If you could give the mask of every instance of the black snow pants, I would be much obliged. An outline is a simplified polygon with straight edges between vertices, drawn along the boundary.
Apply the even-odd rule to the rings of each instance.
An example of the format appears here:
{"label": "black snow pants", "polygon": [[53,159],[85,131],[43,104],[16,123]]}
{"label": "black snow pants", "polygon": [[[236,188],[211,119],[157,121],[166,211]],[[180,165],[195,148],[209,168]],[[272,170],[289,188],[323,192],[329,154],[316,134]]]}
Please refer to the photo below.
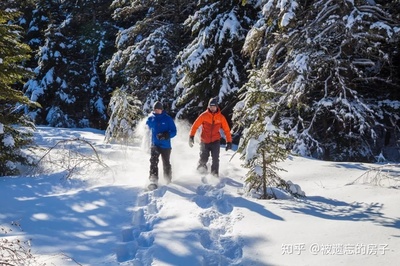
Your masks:
{"label": "black snow pants", "polygon": [[211,174],[215,176],[218,176],[219,172],[219,162],[220,146],[220,142],[219,140],[211,143],[200,143],[200,157],[197,168],[200,172],[207,171],[207,167],[206,165],[208,161],[210,154],[211,154],[212,161],[211,168]]}
{"label": "black snow pants", "polygon": [[158,175],[159,169],[158,171],[159,156],[161,155],[162,160],[163,164],[163,171],[164,177],[167,182],[170,182],[172,177],[172,168],[170,162],[171,149],[169,148],[161,148],[156,146],[152,146],[151,148],[150,165],[150,177],[154,177],[158,179]]}

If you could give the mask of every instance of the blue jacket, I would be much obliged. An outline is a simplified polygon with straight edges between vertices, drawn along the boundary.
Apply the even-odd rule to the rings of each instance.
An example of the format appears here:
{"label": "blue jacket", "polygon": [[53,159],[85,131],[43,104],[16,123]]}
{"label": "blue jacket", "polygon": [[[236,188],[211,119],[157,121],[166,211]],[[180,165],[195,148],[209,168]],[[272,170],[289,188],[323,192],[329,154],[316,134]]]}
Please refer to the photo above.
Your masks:
{"label": "blue jacket", "polygon": [[[176,126],[172,118],[163,110],[164,111],[160,114],[156,114],[154,113],[150,114],[148,118],[146,123],[149,128],[150,128],[152,134],[151,138],[151,142],[152,146],[156,146],[162,148],[172,148],[170,139],[177,135],[177,131]],[[157,134],[160,133],[167,132],[165,131],[169,132],[169,134],[170,138],[166,140],[160,140],[157,138]]]}

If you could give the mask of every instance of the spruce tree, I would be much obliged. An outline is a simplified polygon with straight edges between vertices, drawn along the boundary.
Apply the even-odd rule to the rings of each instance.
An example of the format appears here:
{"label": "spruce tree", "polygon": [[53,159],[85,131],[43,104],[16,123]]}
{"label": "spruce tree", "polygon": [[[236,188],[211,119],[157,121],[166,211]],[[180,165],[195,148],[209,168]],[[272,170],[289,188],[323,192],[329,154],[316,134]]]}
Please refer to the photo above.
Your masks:
{"label": "spruce tree", "polygon": [[[273,91],[277,93],[273,100],[279,104],[277,109],[268,108],[266,115],[274,111],[277,126],[290,134],[296,141],[292,148],[297,154],[323,159],[343,161],[374,161],[381,153],[389,158],[400,160],[398,149],[399,130],[398,107],[398,68],[393,67],[399,52],[397,47],[400,39],[399,22],[389,14],[394,10],[385,10],[373,1],[309,1],[305,2],[294,0],[289,1],[273,0],[260,7],[260,19],[248,33],[244,47],[244,52],[249,55],[256,71],[263,77],[259,86]],[[389,153],[389,145],[393,150]]]}
{"label": "spruce tree", "polygon": [[19,17],[20,13],[6,9],[0,9],[0,106],[0,176],[11,175],[15,175],[19,173],[19,166],[22,164],[31,164],[28,155],[23,152],[23,148],[27,147],[31,142],[29,127],[33,128],[33,124],[24,116],[19,107],[24,104],[31,104],[29,100],[23,96],[22,92],[16,89],[31,73],[23,67],[23,62],[29,58],[30,48],[25,44],[21,43],[21,28],[15,24],[15,20]]}
{"label": "spruce tree", "polygon": [[[161,101],[168,112],[173,116],[174,87],[176,83],[174,64],[177,54],[187,42],[189,36],[181,25],[193,8],[193,1],[153,1],[142,1],[133,0],[129,1],[114,1],[112,6],[115,10],[113,16],[120,28],[117,35],[116,44],[117,51],[105,66],[107,81],[114,88],[129,88],[129,90],[123,89],[112,94],[111,103],[120,103],[121,92],[127,92],[126,97],[135,98],[143,104],[142,109],[145,114],[151,112],[154,101]],[[117,119],[126,121],[122,113],[113,111],[113,117],[107,130],[111,137],[125,131],[121,123],[116,123]],[[133,123],[129,126],[135,126],[136,122],[128,120]],[[119,119],[116,115],[122,115]],[[124,100],[129,102],[129,98]]]}
{"label": "spruce tree", "polygon": [[127,144],[134,142],[135,133],[135,129],[138,123],[143,117],[142,104],[129,88],[124,87],[114,91],[109,106],[110,119],[109,120],[107,129],[105,133],[105,141],[109,142]]}
{"label": "spruce tree", "polygon": [[133,0],[129,1],[114,1],[112,6],[115,10],[113,15],[118,25],[121,25],[121,29],[117,36],[116,43],[118,51],[114,54],[107,67],[106,74],[108,80],[113,87],[120,87],[123,85],[127,85],[144,105],[143,110],[149,113],[152,109],[152,104],[158,100],[163,102],[167,109],[171,109],[174,84],[174,61],[178,53],[186,43],[189,36],[184,31],[182,24],[191,11],[194,4],[189,0],[181,1],[142,1]]}
{"label": "spruce tree", "polygon": [[37,4],[29,31],[36,34],[43,33],[41,45],[37,55],[38,65],[35,71],[36,76],[27,82],[25,87],[26,95],[31,99],[42,103],[43,108],[39,110],[30,110],[29,114],[39,123],[59,127],[88,127],[105,128],[108,120],[106,109],[111,89],[104,81],[104,75],[100,66],[109,57],[113,50],[113,42],[110,38],[115,32],[114,26],[110,24],[111,16],[109,9],[109,1],[101,1],[89,0],[73,2],[69,1],[58,3],[48,0],[39,0]]}
{"label": "spruce tree", "polygon": [[179,54],[177,72],[179,79],[174,91],[178,97],[175,104],[179,110],[179,117],[193,120],[201,113],[211,97],[219,96],[221,110],[226,110],[225,114],[229,118],[239,89],[246,81],[247,60],[242,56],[241,51],[246,35],[255,15],[253,6],[244,4],[239,1],[199,1],[195,13],[187,18],[184,24],[195,38]]}
{"label": "spruce tree", "polygon": [[234,119],[235,129],[242,129],[242,137],[239,144],[238,149],[244,167],[249,169],[246,175],[245,183],[248,190],[253,192],[263,199],[277,198],[273,188],[280,188],[295,196],[304,196],[300,191],[294,191],[291,187],[289,183],[285,181],[279,176],[278,171],[284,171],[284,169],[279,167],[278,163],[286,160],[289,153],[289,148],[292,140],[276,126],[275,121],[274,113],[267,111],[278,107],[273,100],[277,93],[272,90],[261,86],[262,78],[258,72],[254,71],[249,81],[244,88],[246,88],[246,94],[236,106]]}

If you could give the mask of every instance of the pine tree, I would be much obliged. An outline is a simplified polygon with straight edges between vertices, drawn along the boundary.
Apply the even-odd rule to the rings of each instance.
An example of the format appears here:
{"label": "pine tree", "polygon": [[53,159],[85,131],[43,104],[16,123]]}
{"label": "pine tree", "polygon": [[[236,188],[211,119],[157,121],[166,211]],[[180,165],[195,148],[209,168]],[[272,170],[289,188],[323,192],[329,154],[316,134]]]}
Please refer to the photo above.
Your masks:
{"label": "pine tree", "polygon": [[[278,171],[285,171],[284,169],[279,167],[278,163],[287,159],[288,151],[285,147],[288,144],[287,137],[282,137],[278,130],[268,130],[263,132],[265,133],[257,132],[257,127],[252,125],[245,133],[246,134],[239,150],[242,155],[241,159],[244,161],[243,166],[249,169],[245,179],[246,187],[249,191],[254,190],[255,194],[260,194],[260,198],[264,199],[277,198],[274,192],[273,188],[280,188],[296,196],[305,196],[302,194],[298,194],[298,191],[294,192],[290,189],[290,185],[279,176]],[[257,135],[257,139],[250,137],[254,134]]]}
{"label": "pine tree", "polygon": [[234,120],[236,129],[243,129],[241,139],[238,148],[244,167],[249,169],[245,179],[246,186],[249,191],[253,190],[257,194],[263,199],[276,198],[273,188],[280,188],[296,196],[303,196],[301,190],[297,191],[292,190],[290,184],[282,179],[277,172],[285,170],[278,166],[278,163],[287,159],[291,140],[287,135],[274,125],[275,117],[266,114],[276,115],[272,112],[267,111],[278,107],[273,100],[277,93],[272,90],[261,86],[262,78],[258,72],[254,71],[245,87],[246,91],[243,98],[236,106]]}
{"label": "pine tree", "polygon": [[266,114],[274,112],[278,127],[289,133],[296,140],[292,150],[299,154],[323,159],[353,161],[373,161],[385,148],[384,140],[387,136],[393,144],[400,134],[398,120],[398,84],[398,72],[393,66],[398,50],[394,44],[399,42],[398,22],[373,1],[345,1],[308,1],[304,4],[294,0],[290,1],[275,0],[260,8],[260,19],[249,32],[243,49],[250,57],[255,68],[263,78],[260,87],[265,87],[278,93],[273,100],[280,108],[267,110]]}
{"label": "pine tree", "polygon": [[[44,33],[42,45],[38,54],[38,65],[35,71],[36,77],[28,82],[25,87],[27,97],[43,104],[43,110],[30,110],[30,115],[39,123],[59,127],[88,127],[105,128],[107,121],[106,107],[111,89],[104,81],[104,76],[100,67],[109,55],[113,43],[110,37],[116,32],[110,23],[111,15],[108,10],[109,1],[86,0],[74,2],[66,1],[59,4],[48,0],[40,0],[37,5],[31,26],[32,32],[40,26]],[[46,27],[43,31],[43,21]]]}
{"label": "pine tree", "polygon": [[126,144],[132,143],[134,141],[135,133],[135,129],[138,123],[143,117],[142,109],[142,104],[137,97],[133,96],[132,91],[128,88],[124,87],[116,90],[113,93],[109,107],[110,117],[109,123],[107,129],[105,133],[105,141],[110,142]]}
{"label": "pine tree", "polygon": [[243,58],[241,51],[247,31],[255,14],[251,5],[242,5],[240,1],[207,1],[205,2],[199,2],[196,13],[192,15],[186,20],[184,25],[190,29],[194,38],[191,43],[182,50],[179,54],[177,72],[179,80],[175,88],[175,92],[178,97],[176,105],[179,109],[179,117],[194,120],[200,112],[204,111],[204,106],[206,106],[210,98],[218,95],[222,111],[226,108],[227,117],[230,117],[230,112],[235,102],[235,97],[239,89],[243,84],[246,79],[246,71],[247,61]]}
{"label": "pine tree", "polygon": [[152,104],[158,100],[163,102],[167,109],[171,109],[174,85],[173,76],[174,72],[173,64],[177,54],[185,43],[188,36],[183,30],[181,25],[183,21],[191,11],[193,5],[192,1],[142,1],[133,0],[129,1],[114,1],[113,6],[115,9],[113,16],[122,27],[118,34],[116,42],[118,50],[110,61],[106,71],[107,78],[113,87],[129,86],[134,93],[144,105],[143,110],[149,113],[152,109]]}
{"label": "pine tree", "polygon": [[[109,61],[106,70],[107,80],[112,87],[122,88],[126,87],[131,94],[125,96],[135,98],[143,104],[142,109],[144,113],[151,112],[154,101],[161,101],[168,112],[173,116],[172,109],[175,80],[174,62],[177,54],[187,42],[188,34],[183,31],[182,23],[190,12],[193,5],[192,1],[142,1],[133,0],[129,1],[114,1],[112,6],[115,10],[113,15],[121,29],[117,36],[116,45],[118,50]],[[110,121],[108,129],[110,135],[117,135],[125,130],[120,124]],[[113,97],[121,98],[121,90],[113,94],[111,101],[115,103],[121,101]],[[123,116],[114,119],[124,120]],[[133,120],[131,126],[137,125]]]}
{"label": "pine tree", "polygon": [[[0,9],[0,106],[0,176],[11,175],[15,175],[19,173],[18,166],[22,164],[31,164],[30,158],[22,151],[26,146],[31,143],[31,134],[28,128],[34,125],[27,119],[23,115],[18,107],[23,104],[32,104],[27,98],[23,96],[22,92],[14,88],[17,84],[21,84],[31,73],[21,65],[22,63],[29,58],[30,48],[25,44],[21,43],[21,28],[15,24],[15,20],[19,17],[20,13],[7,9]],[[26,129],[19,126],[28,126]]]}

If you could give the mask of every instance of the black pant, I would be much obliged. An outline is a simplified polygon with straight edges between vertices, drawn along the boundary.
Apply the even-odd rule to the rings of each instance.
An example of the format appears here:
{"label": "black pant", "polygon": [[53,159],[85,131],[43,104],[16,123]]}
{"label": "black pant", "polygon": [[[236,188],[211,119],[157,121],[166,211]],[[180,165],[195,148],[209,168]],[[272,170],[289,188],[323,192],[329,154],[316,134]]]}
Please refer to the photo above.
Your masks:
{"label": "black pant", "polygon": [[200,158],[199,160],[197,169],[200,170],[205,169],[206,171],[207,167],[206,165],[207,163],[211,152],[212,161],[211,168],[211,174],[214,175],[218,176],[219,172],[219,163],[220,145],[220,141],[214,141],[216,142],[208,143],[200,143]]}
{"label": "black pant", "polygon": [[161,155],[162,160],[163,164],[163,169],[164,177],[167,181],[171,181],[172,175],[172,170],[170,162],[171,149],[166,149],[155,146],[151,147],[150,168],[150,176],[156,177],[158,180],[158,170],[159,156]]}

